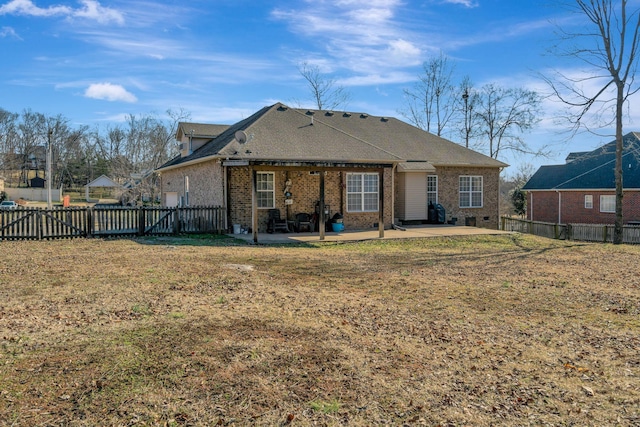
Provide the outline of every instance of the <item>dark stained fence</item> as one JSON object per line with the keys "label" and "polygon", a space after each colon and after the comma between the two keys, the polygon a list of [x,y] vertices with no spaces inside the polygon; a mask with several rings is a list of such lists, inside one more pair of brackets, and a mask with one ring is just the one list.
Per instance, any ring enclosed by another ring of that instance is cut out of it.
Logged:
{"label": "dark stained fence", "polygon": [[36,240],[40,239],[40,229],[39,222],[40,220],[39,209],[21,208],[13,210],[0,210],[0,239],[5,240],[22,240],[27,239],[32,240]]}
{"label": "dark stained fence", "polygon": [[121,207],[102,206],[93,208],[92,236],[118,236],[137,235],[139,231],[139,212],[141,208]]}
{"label": "dark stained fence", "polygon": [[102,206],[98,207],[80,207],[47,209],[29,208],[20,208],[13,210],[0,210],[0,240],[20,240],[29,239],[33,240],[88,237],[105,237],[207,233],[212,234],[223,234],[227,232],[225,226],[226,210],[222,207],[188,207],[182,208]]}
{"label": "dark stained fence", "polygon": [[[551,238],[582,241],[610,243],[613,241],[614,226],[609,224],[557,224],[532,221],[509,217],[502,217],[501,226],[504,231],[514,231]],[[623,228],[623,243],[632,244],[640,244],[640,226],[636,225],[625,225]]]}
{"label": "dark stained fence", "polygon": [[86,209],[82,208],[54,208],[56,209],[38,210],[40,218],[39,222],[41,226],[40,239],[70,238],[79,237],[86,237],[89,232]]}
{"label": "dark stained fence", "polygon": [[224,228],[225,218],[221,210],[214,210],[203,207],[185,207],[178,209],[179,225],[178,232],[185,233],[215,233],[215,230]]}

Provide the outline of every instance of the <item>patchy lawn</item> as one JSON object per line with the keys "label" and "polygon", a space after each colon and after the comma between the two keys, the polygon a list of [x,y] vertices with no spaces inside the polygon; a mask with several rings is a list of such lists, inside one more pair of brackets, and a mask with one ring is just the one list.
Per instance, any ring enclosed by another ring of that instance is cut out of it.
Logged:
{"label": "patchy lawn", "polygon": [[0,425],[375,425],[483,426],[496,425],[640,425],[640,247],[563,242],[518,235],[271,247],[244,246],[225,239],[68,240],[45,242],[2,242],[0,273]]}

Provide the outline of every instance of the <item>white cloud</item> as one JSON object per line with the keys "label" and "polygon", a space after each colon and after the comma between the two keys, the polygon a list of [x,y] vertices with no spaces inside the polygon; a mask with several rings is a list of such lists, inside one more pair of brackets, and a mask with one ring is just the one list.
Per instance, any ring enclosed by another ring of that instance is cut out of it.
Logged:
{"label": "white cloud", "polygon": [[124,16],[117,10],[101,6],[99,2],[95,0],[80,0],[82,7],[77,9],[62,5],[55,5],[44,8],[35,5],[32,0],[11,0],[0,7],[0,15],[19,15],[41,17],[51,17],[60,16],[70,18],[82,18],[103,23],[114,22],[118,24],[124,24]]}
{"label": "white cloud", "polygon": [[106,7],[101,6],[99,2],[94,0],[80,0],[84,7],[73,12],[74,17],[84,18],[96,21],[103,24],[106,24],[110,22],[114,22],[121,25],[124,24],[124,17],[119,11]]}
{"label": "white cloud", "polygon": [[471,0],[444,0],[444,3],[455,4],[463,5],[464,6],[470,8],[477,7],[478,5],[479,4],[475,1]]}
{"label": "white cloud", "polygon": [[137,99],[133,94],[129,92],[122,86],[109,83],[98,83],[92,84],[85,90],[84,96],[90,98],[112,101],[119,101],[133,103],[137,101]]}
{"label": "white cloud", "polygon": [[[325,67],[335,69],[341,67],[362,75],[378,75],[390,73],[397,69],[403,69],[421,64],[423,51],[417,41],[419,37],[411,32],[398,16],[398,9],[404,4],[398,0],[327,0],[322,2],[316,2],[290,9],[278,9],[272,11],[272,17],[288,23],[291,31],[306,37],[324,51],[323,55],[335,65]],[[308,58],[301,58],[302,61],[313,62]],[[317,55],[307,54],[306,56],[317,57]]]}
{"label": "white cloud", "polygon": [[5,26],[5,27],[0,28],[0,37],[12,37],[17,39],[22,40],[21,38],[16,32],[14,28]]}

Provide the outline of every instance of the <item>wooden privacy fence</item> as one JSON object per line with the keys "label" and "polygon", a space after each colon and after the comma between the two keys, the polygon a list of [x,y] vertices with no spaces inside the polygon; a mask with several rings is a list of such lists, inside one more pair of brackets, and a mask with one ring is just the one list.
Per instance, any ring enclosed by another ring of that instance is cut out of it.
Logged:
{"label": "wooden privacy fence", "polygon": [[101,237],[186,234],[208,233],[213,234],[226,233],[226,210],[222,207],[183,207],[179,208],[157,207],[125,207],[97,206],[95,207],[79,207],[44,209],[34,208],[20,208],[13,210],[0,210],[0,240],[18,240],[29,239],[34,240],[85,237]]}
{"label": "wooden privacy fence", "polygon": [[[613,243],[614,225],[594,224],[560,224],[540,222],[508,217],[502,217],[501,225],[501,229],[507,231],[514,231],[536,235],[549,238],[609,243]],[[623,243],[632,244],[640,244],[640,226],[632,225],[625,225],[623,228]]]}

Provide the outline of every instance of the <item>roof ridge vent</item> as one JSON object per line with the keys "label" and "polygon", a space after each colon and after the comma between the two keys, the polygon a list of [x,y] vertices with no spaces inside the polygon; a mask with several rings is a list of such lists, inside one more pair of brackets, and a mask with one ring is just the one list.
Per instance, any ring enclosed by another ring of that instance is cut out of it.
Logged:
{"label": "roof ridge vent", "polygon": [[369,115],[365,113],[361,113],[363,114],[360,114],[360,118],[367,118],[368,116]]}
{"label": "roof ridge vent", "polygon": [[335,113],[334,112],[329,110],[330,111],[326,111],[325,114],[327,116],[333,116]]}
{"label": "roof ridge vent", "polygon": [[387,122],[390,120],[386,117],[381,117],[380,121],[381,120],[383,122]]}
{"label": "roof ridge vent", "polygon": [[343,115],[343,117],[351,117],[352,114],[348,112],[345,112]]}

